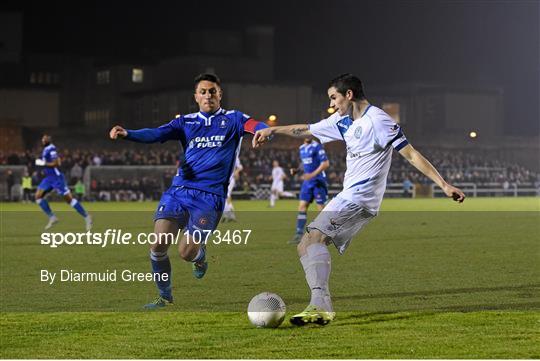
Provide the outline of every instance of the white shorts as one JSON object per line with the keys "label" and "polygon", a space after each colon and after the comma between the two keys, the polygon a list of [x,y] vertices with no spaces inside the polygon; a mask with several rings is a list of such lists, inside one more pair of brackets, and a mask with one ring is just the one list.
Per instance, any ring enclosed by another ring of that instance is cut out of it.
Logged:
{"label": "white shorts", "polygon": [[235,186],[235,181],[234,177],[230,180],[227,193],[227,198],[231,198],[232,196],[232,192]]}
{"label": "white shorts", "polygon": [[342,255],[349,245],[352,239],[375,215],[371,213],[360,205],[351,202],[337,196],[330,201],[313,221],[307,227],[308,232],[314,229],[318,230],[329,237],[341,255]]}
{"label": "white shorts", "polygon": [[275,180],[272,184],[271,189],[271,191],[277,191],[278,193],[282,193],[284,190],[284,182],[282,181],[275,182]]}

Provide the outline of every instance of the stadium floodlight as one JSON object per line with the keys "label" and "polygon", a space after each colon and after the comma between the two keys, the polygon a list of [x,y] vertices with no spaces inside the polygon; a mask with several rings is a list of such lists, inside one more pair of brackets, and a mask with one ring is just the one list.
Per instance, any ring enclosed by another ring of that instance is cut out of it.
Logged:
{"label": "stadium floodlight", "polygon": [[275,122],[277,120],[277,116],[275,115],[270,115],[268,118],[269,121],[271,122]]}
{"label": "stadium floodlight", "polygon": [[477,134],[478,135],[476,131],[472,131],[469,133],[469,137],[472,139],[473,139],[477,138]]}
{"label": "stadium floodlight", "polygon": [[335,108],[331,107],[330,106],[327,110],[328,113],[331,114],[335,113]]}

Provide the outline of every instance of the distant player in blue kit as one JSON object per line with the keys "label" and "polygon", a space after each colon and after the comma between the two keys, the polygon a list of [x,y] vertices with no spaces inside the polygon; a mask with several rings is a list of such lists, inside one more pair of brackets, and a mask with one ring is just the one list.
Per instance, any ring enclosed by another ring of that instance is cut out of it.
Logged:
{"label": "distant player in blue kit", "polygon": [[43,167],[43,171],[45,177],[38,186],[35,196],[36,202],[50,219],[45,227],[45,231],[58,222],[58,219],[51,209],[45,197],[47,193],[54,189],[58,194],[63,196],[66,202],[70,204],[85,220],[86,230],[90,231],[92,227],[92,219],[77,199],[73,197],[65,181],[64,175],[60,172],[59,168],[61,164],[61,159],[58,154],[55,145],[51,143],[52,139],[49,135],[44,134],[42,138],[42,144],[44,147],[41,158],[35,160],[36,166]]}
{"label": "distant player in blue kit", "polygon": [[[179,140],[184,152],[184,157],[173,180],[172,185],[162,196],[154,216],[154,232],[159,235],[164,233],[175,234],[181,229],[186,229],[186,233],[180,242],[178,249],[181,258],[192,263],[193,275],[197,278],[202,278],[207,271],[206,248],[204,242],[197,242],[197,234],[203,236],[216,229],[224,208],[228,186],[240,148],[242,139],[246,132],[253,134],[258,130],[268,128],[266,124],[256,121],[247,115],[235,110],[228,111],[221,108],[222,91],[219,78],[212,74],[201,74],[195,78],[195,100],[199,106],[199,112],[178,117],[160,127],[130,130],[117,125],[110,130],[110,139],[122,138],[136,142],[147,143],[164,142],[170,140]],[[148,309],[155,309],[171,305],[173,301],[171,286],[171,265],[167,252],[171,242],[159,242],[151,246],[150,255],[153,272],[160,276],[156,282],[160,295],[151,303],[144,306]]]}
{"label": "distant player in blue kit", "polygon": [[[311,203],[315,200],[319,212],[323,209],[327,199],[327,183],[325,171],[329,166],[329,161],[322,145],[311,138],[306,138],[300,148],[299,153],[304,172],[302,176],[303,181],[300,192],[296,230],[295,236],[287,243],[292,244],[299,244],[305,231],[305,226],[307,219],[307,211]],[[297,169],[291,169],[291,173],[295,173]]]}

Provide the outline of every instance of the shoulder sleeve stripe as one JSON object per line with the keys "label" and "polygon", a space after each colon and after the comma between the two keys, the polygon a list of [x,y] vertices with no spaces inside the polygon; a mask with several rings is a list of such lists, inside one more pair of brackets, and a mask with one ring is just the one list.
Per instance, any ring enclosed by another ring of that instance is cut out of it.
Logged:
{"label": "shoulder sleeve stripe", "polygon": [[386,148],[391,144],[400,138],[404,136],[402,131],[401,128],[400,128],[396,136],[393,138],[387,143],[385,148]]}
{"label": "shoulder sleeve stripe", "polygon": [[398,151],[405,147],[405,146],[409,144],[407,140],[406,139],[403,141],[394,148],[397,152]]}

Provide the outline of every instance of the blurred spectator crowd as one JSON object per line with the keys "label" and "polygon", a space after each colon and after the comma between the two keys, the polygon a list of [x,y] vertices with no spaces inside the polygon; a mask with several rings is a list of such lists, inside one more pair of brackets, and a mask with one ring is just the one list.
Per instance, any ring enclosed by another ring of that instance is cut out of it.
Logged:
{"label": "blurred spectator crowd", "polygon": [[[170,184],[175,172],[175,168],[181,160],[178,149],[169,145],[162,145],[158,147],[150,147],[131,149],[127,147],[119,150],[95,149],[59,149],[62,162],[61,169],[64,173],[68,184],[80,198],[90,198],[95,200],[138,201],[149,199],[159,199],[161,194]],[[510,184],[533,184],[537,186],[540,182],[540,174],[519,165],[494,158],[484,151],[458,150],[450,150],[428,148],[420,150],[435,166],[450,183],[468,182],[479,184],[497,183],[504,187]],[[298,168],[300,164],[298,148],[278,149],[269,147],[254,150],[247,144],[243,144],[240,159],[244,169],[237,181],[236,190],[242,190],[247,193],[255,190],[262,184],[271,183],[271,169],[273,160],[277,160],[287,173],[290,168]],[[87,184],[83,185],[85,171],[89,165],[97,167],[112,165],[159,165],[171,166],[169,169],[140,177],[126,177],[119,171],[112,177],[90,177]],[[40,148],[32,151],[8,154],[0,152],[0,165],[22,165],[27,167],[24,175],[27,186],[30,182],[32,191],[24,191],[25,198],[30,200],[32,194],[41,179],[40,169],[34,166],[34,161],[41,153]],[[413,167],[402,157],[394,151],[388,182],[405,184],[414,183],[426,184],[431,182]],[[330,162],[330,167],[326,173],[330,185],[339,187],[342,182],[346,166],[345,149],[326,149]],[[285,189],[297,189],[301,182],[301,172],[294,176],[290,176],[285,181]],[[20,181],[11,173],[3,176],[8,187]],[[87,189],[91,194],[85,194]]]}

